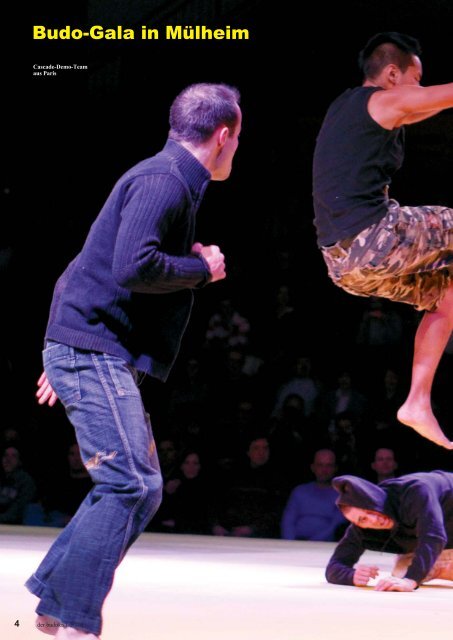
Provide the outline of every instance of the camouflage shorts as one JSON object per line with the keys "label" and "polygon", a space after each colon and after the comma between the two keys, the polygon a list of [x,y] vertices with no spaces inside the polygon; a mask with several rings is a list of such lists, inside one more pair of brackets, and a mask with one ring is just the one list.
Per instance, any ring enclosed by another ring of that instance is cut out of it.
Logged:
{"label": "camouflage shorts", "polygon": [[377,296],[413,305],[418,310],[434,311],[453,280],[453,209],[440,206],[401,207],[395,200],[389,200],[387,214],[381,221],[369,227],[347,242],[343,241],[321,249],[331,278],[335,284],[352,294],[362,296]]}

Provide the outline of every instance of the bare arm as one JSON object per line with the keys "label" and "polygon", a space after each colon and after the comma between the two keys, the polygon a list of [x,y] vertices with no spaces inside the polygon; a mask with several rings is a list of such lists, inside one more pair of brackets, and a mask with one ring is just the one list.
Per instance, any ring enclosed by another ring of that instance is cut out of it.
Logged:
{"label": "bare arm", "polygon": [[453,107],[453,83],[426,87],[422,87],[410,85],[402,85],[373,93],[368,104],[368,110],[371,117],[384,128],[391,130],[406,124],[411,124],[428,118],[445,109]]}
{"label": "bare arm", "polygon": [[406,117],[405,120],[404,124],[411,124],[419,122],[434,116],[442,111],[442,109],[436,109],[431,111],[423,113],[415,113]]}

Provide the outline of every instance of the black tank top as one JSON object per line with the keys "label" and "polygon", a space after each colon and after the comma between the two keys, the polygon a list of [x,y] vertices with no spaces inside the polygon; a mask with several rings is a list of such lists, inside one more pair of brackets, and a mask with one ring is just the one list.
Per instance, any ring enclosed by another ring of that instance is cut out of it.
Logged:
{"label": "black tank top", "polygon": [[369,97],[380,87],[358,87],[346,91],[335,100],[328,109],[316,142],[313,165],[313,193],[315,216],[314,224],[316,228],[319,246],[328,246],[358,233],[381,219],[387,213],[385,187],[390,184],[392,175],[400,168],[404,157],[404,127],[388,130],[383,128],[369,116],[367,108]]}

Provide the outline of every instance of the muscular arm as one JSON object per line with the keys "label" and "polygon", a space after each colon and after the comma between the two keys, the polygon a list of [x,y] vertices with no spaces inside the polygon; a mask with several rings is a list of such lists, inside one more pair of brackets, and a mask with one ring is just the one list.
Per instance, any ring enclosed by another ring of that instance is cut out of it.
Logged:
{"label": "muscular arm", "polygon": [[423,113],[415,113],[411,115],[408,115],[405,119],[405,123],[403,124],[413,124],[422,121],[431,117],[434,116],[442,111],[442,109],[436,109],[431,111]]}
{"label": "muscular arm", "polygon": [[409,85],[402,85],[373,93],[368,104],[368,110],[371,117],[384,128],[389,130],[426,119],[445,109],[453,107],[453,83],[424,87]]}

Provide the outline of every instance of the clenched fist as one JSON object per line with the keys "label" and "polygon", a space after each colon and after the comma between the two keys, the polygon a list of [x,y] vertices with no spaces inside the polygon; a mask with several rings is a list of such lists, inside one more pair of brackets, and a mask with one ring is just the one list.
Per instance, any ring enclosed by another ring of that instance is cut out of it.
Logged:
{"label": "clenched fist", "polygon": [[211,274],[211,283],[225,278],[226,276],[224,256],[217,245],[213,245],[205,246],[200,243],[195,243],[192,248],[192,250],[201,254],[208,264]]}
{"label": "clenched fist", "polygon": [[354,586],[366,586],[370,580],[377,577],[379,570],[377,566],[361,565],[357,565],[354,572],[353,581]]}

